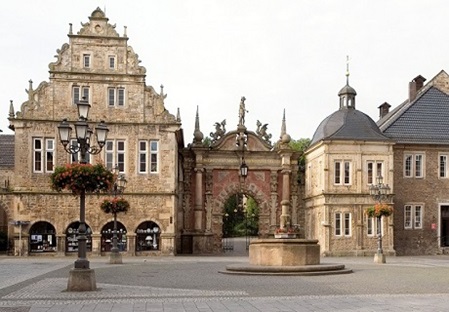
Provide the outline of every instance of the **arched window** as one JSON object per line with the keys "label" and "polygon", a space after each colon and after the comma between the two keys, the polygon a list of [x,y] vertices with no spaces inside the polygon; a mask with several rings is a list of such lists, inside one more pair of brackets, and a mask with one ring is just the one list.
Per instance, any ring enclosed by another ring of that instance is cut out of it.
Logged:
{"label": "arched window", "polygon": [[[101,233],[101,252],[108,252],[112,249],[112,245],[114,222],[112,221],[103,226]],[[122,223],[117,221],[117,246],[120,251],[127,251],[127,239],[126,234],[127,232],[125,227]]]}
{"label": "arched window", "polygon": [[160,250],[160,228],[155,222],[147,221],[140,224],[136,231],[136,251]]}
{"label": "arched window", "polygon": [[[78,235],[79,237],[78,229],[80,224],[77,220],[77,222],[74,222],[69,225],[66,231],[66,251],[69,252],[77,252],[78,250]],[[91,237],[92,231],[90,227],[86,224],[86,249],[88,252],[92,251],[92,241]]]}
{"label": "arched window", "polygon": [[41,252],[52,252],[57,250],[57,246],[56,233],[55,229],[53,225],[49,223],[44,221],[39,221],[41,222],[37,222],[31,226],[29,234],[30,234],[29,239],[29,246],[30,252],[34,253]]}

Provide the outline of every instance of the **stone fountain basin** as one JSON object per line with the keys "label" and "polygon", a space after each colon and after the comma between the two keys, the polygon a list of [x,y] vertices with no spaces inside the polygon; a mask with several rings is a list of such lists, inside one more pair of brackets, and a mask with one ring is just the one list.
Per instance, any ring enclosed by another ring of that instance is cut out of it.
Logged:
{"label": "stone fountain basin", "polygon": [[352,269],[347,269],[343,264],[320,264],[320,247],[317,240],[307,239],[287,239],[289,238],[279,239],[252,239],[249,248],[249,264],[239,264],[227,265],[225,270],[219,272],[224,274],[243,275],[319,275],[344,274],[352,273]]}
{"label": "stone fountain basin", "polygon": [[293,266],[316,265],[320,264],[320,247],[317,240],[311,239],[279,239],[273,238],[275,239],[256,239],[252,240],[249,249],[249,261],[250,265],[269,266]]}

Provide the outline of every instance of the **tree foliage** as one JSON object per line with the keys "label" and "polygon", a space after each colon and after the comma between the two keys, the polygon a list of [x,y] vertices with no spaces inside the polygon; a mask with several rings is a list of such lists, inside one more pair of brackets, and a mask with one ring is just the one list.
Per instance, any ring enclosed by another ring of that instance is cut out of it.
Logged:
{"label": "tree foliage", "polygon": [[311,139],[307,138],[302,138],[298,140],[292,140],[289,144],[292,149],[296,151],[301,152],[301,155],[299,156],[298,163],[299,167],[298,172],[298,182],[300,183],[303,176],[304,176],[305,172],[305,158],[304,153],[310,145],[311,141]]}
{"label": "tree foliage", "polygon": [[[225,212],[223,218],[223,233],[224,237],[242,236],[249,235],[257,235],[258,231],[258,220],[259,208],[255,200],[251,197],[241,194],[236,194],[230,197],[229,197],[225,204]],[[244,197],[246,200],[246,205],[243,205]]]}

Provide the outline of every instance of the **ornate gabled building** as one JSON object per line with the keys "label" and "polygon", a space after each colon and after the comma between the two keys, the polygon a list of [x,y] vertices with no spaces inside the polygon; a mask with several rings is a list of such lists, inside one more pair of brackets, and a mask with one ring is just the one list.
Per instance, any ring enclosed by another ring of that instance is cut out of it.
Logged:
{"label": "ornate gabled building", "polygon": [[[56,166],[77,161],[79,154],[68,155],[59,141],[56,128],[65,117],[71,122],[78,118],[76,103],[83,98],[91,104],[88,122],[90,126],[105,120],[110,132],[101,154],[89,156],[89,163],[103,163],[111,169],[117,165],[121,174],[125,174],[129,184],[124,195],[131,205],[130,212],[118,216],[119,248],[130,255],[151,253],[162,254],[174,254],[176,250],[176,239],[178,200],[178,173],[179,150],[183,148],[183,143],[180,119],[167,111],[164,106],[165,95],[162,86],[159,93],[145,83],[146,71],[140,64],[138,56],[128,44],[126,28],[121,36],[99,7],[91,15],[78,32],[74,34],[71,23],[68,35],[70,41],[57,50],[56,61],[49,64],[49,81],[41,82],[36,89],[30,79],[27,99],[16,113],[12,106],[9,117],[10,127],[14,132],[14,173],[10,180],[9,189],[1,195],[0,204],[10,220],[9,236],[14,238],[14,253],[19,254],[52,252],[58,254],[68,254],[77,252],[77,235],[79,215],[79,200],[69,192],[58,193],[50,189],[50,176]],[[88,195],[86,201],[86,221],[89,235],[87,243],[88,251],[95,255],[105,254],[111,247],[112,215],[103,213],[99,208],[103,196]]]}
{"label": "ornate gabled building", "polygon": [[[376,182],[377,175],[382,175],[386,184],[393,185],[393,148],[394,142],[383,134],[374,121],[370,117],[356,109],[356,92],[348,83],[338,93],[340,100],[338,110],[323,120],[316,130],[309,147],[305,153],[306,164],[305,189],[305,237],[319,240],[322,254],[332,256],[349,255],[354,256],[375,254],[377,245],[377,225],[374,218],[369,218],[364,211],[374,204],[369,192],[369,186]],[[395,254],[393,242],[394,232],[392,218],[384,218],[381,227],[384,238],[384,252],[388,254]]]}
{"label": "ornate gabled building", "polygon": [[411,255],[448,253],[449,249],[449,177],[448,159],[449,155],[449,132],[448,128],[449,112],[449,76],[445,71],[441,71],[425,85],[425,78],[418,76],[409,83],[409,98],[389,112],[390,105],[386,103],[380,106],[380,118],[378,125],[384,134],[395,141],[394,152],[394,177],[395,201],[394,226],[395,234],[394,242],[397,253],[401,255],[407,254]]}

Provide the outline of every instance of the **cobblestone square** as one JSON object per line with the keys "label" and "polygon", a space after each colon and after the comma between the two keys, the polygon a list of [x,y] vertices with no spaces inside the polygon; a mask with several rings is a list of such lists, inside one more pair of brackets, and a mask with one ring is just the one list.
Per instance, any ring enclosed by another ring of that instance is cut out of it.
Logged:
{"label": "cobblestone square", "polygon": [[145,258],[141,257],[124,258],[124,265],[108,265],[106,257],[91,258],[91,267],[95,269],[98,290],[90,292],[66,292],[68,273],[73,265],[74,258],[55,258],[33,257],[22,258],[0,257],[0,311],[10,312],[101,311],[196,311],[340,311],[446,311],[449,304],[449,256],[388,257],[385,265],[374,264],[372,257],[344,258],[322,258],[320,263],[340,263],[353,270],[352,274],[322,276],[233,276],[219,273],[226,265],[248,262],[247,256],[190,256]]}

